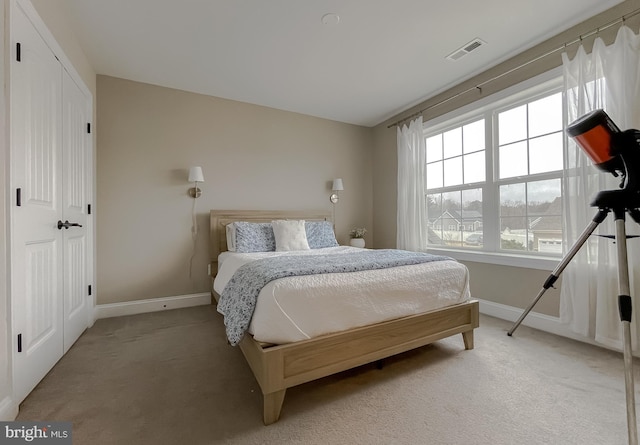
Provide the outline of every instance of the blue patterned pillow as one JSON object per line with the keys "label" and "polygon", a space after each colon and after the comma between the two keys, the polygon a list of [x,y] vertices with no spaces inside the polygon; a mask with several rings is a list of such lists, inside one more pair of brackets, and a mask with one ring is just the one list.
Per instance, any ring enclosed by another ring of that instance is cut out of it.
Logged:
{"label": "blue patterned pillow", "polygon": [[236,236],[235,243],[236,252],[240,253],[261,252],[275,251],[276,247],[275,238],[271,223],[234,222],[235,232]]}
{"label": "blue patterned pillow", "polygon": [[315,249],[329,247],[334,247],[338,246],[338,242],[336,240],[332,222],[328,221],[306,221],[305,224],[307,239],[310,249]]}

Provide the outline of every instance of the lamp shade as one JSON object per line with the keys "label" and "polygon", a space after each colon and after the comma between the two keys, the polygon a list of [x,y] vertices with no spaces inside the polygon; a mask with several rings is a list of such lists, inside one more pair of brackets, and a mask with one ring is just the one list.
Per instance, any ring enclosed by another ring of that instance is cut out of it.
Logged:
{"label": "lamp shade", "polygon": [[337,178],[333,180],[333,184],[332,189],[334,191],[342,191],[344,190],[342,178]]}
{"label": "lamp shade", "polygon": [[204,182],[204,178],[203,174],[202,169],[199,165],[194,167],[190,167],[188,181],[191,182]]}

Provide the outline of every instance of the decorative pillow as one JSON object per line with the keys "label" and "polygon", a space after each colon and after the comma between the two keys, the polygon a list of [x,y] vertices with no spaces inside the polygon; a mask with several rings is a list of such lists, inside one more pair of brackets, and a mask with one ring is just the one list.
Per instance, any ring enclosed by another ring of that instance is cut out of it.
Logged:
{"label": "decorative pillow", "polygon": [[235,242],[236,252],[241,253],[275,251],[276,244],[271,223],[255,223],[238,221],[233,223],[236,235]]}
{"label": "decorative pillow", "polygon": [[307,239],[310,249],[315,249],[329,247],[335,247],[339,245],[336,239],[332,222],[328,221],[306,221],[305,226]]}
{"label": "decorative pillow", "polygon": [[304,220],[276,220],[271,223],[275,237],[276,251],[310,250],[306,235]]}
{"label": "decorative pillow", "polygon": [[225,227],[226,232],[227,250],[233,252],[237,251],[236,250],[236,232],[234,224],[227,224]]}

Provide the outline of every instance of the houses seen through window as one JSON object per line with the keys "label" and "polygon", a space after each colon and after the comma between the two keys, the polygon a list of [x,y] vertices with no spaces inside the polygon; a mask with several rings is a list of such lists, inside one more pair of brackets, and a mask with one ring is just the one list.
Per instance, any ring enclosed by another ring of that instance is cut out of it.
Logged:
{"label": "houses seen through window", "polygon": [[522,92],[459,118],[442,123],[432,131],[426,126],[426,199],[428,218],[428,242],[430,247],[499,252],[513,252],[531,255],[558,256],[562,255],[562,182],[564,133],[562,94],[558,85]]}

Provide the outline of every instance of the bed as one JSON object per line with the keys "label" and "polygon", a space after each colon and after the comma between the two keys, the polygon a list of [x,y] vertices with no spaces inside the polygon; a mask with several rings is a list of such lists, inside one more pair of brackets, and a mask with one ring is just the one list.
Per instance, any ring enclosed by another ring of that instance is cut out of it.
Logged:
{"label": "bed", "polygon": [[[456,334],[462,334],[464,349],[474,349],[473,330],[479,326],[478,302],[468,297],[468,276],[466,282],[458,284],[467,290],[458,301],[440,302],[437,308],[407,315],[395,315],[388,319],[326,333],[321,330],[319,335],[303,334],[302,338],[284,336],[280,341],[259,341],[264,335],[249,328],[238,343],[263,393],[263,421],[266,426],[279,419],[287,387],[288,388],[413,349]],[[213,284],[219,269],[219,260],[228,261],[227,226],[235,222],[266,223],[277,220],[329,221],[330,213],[320,211],[290,211],[210,210],[210,253]],[[221,297],[220,284],[217,292],[214,285],[212,292],[213,301],[219,303]],[[404,268],[433,267],[428,265],[404,266]],[[351,274],[371,274],[375,271],[362,271]],[[335,247],[336,253],[341,253],[345,248]],[[291,281],[298,277],[278,279]],[[253,318],[258,318],[258,306]],[[447,293],[455,294],[461,291],[455,290]],[[264,325],[275,324],[271,320]]]}

